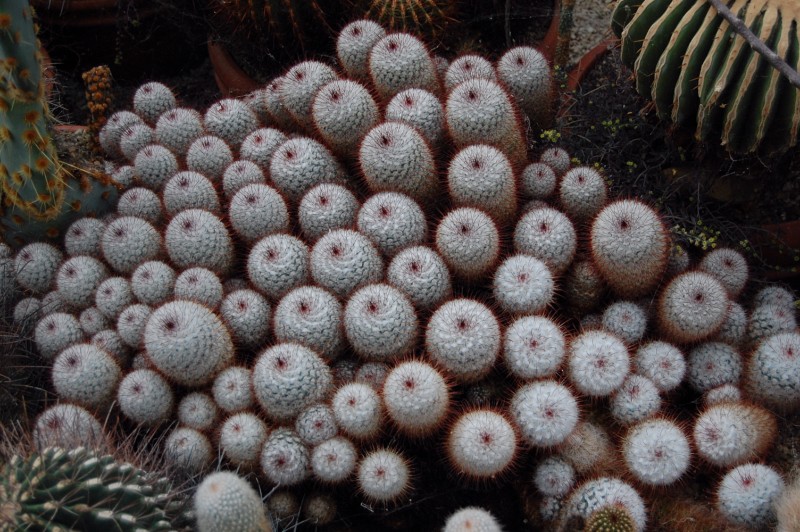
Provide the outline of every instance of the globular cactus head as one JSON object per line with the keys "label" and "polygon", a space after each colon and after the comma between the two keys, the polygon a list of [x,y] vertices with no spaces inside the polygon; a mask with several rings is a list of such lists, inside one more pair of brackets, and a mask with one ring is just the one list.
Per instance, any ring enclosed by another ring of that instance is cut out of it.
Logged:
{"label": "globular cactus head", "polygon": [[199,532],[211,532],[219,530],[256,530],[268,532],[273,530],[272,523],[266,512],[266,508],[261,497],[245,479],[235,473],[226,471],[219,471],[206,476],[198,487],[194,497],[194,506],[197,519],[197,528]]}

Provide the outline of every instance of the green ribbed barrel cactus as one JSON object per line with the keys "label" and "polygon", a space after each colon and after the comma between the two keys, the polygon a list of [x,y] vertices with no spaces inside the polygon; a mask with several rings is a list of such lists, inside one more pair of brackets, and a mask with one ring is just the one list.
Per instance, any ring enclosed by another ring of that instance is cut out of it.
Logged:
{"label": "green ribbed barrel cactus", "polygon": [[74,218],[114,206],[117,190],[110,178],[92,176],[78,169],[68,169],[61,164],[48,129],[50,119],[45,93],[42,69],[42,55],[36,35],[31,9],[27,0],[4,0],[0,6],[0,93],[0,233],[10,245],[19,245],[35,240],[56,239]]}
{"label": "green ribbed barrel cactus", "polygon": [[[621,0],[614,11],[612,25],[622,41],[622,61],[633,69],[638,93],[653,100],[659,117],[694,131],[696,140],[724,146],[731,153],[745,154],[750,153],[779,154],[797,145],[800,132],[800,91],[747,44],[706,0]],[[725,4],[758,37],[795,70],[800,66],[800,3],[795,0],[725,0]]]}
{"label": "green ribbed barrel cactus", "polygon": [[68,450],[56,447],[49,447],[27,456],[14,454],[0,470],[0,530],[117,531],[159,531],[174,530],[184,526],[187,518],[185,500],[173,491],[170,481],[165,478],[158,478],[128,463],[121,462],[111,455],[103,455],[84,447]]}

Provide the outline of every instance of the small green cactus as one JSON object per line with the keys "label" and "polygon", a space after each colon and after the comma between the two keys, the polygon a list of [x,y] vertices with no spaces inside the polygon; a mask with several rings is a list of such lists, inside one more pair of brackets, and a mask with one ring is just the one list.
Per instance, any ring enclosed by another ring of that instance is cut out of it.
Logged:
{"label": "small green cactus", "polygon": [[59,160],[53,140],[49,132],[49,112],[45,94],[45,82],[42,72],[42,53],[37,39],[30,6],[27,0],[9,0],[0,6],[0,56],[4,57],[0,71],[0,180],[0,233],[10,245],[21,245],[30,241],[57,238],[71,221],[92,211],[96,214],[113,206],[116,200],[117,189],[108,176],[94,176],[80,169],[68,170]]}
{"label": "small green cactus", "polygon": [[[623,0],[618,3],[612,18],[612,26],[622,40],[622,61],[633,69],[638,92],[653,101],[659,117],[694,131],[695,138],[700,141],[724,146],[729,152],[780,154],[797,145],[800,134],[800,91],[746,43],[707,1],[702,0],[658,1]],[[796,70],[800,63],[800,8],[792,0],[738,0],[730,8],[757,37]]]}
{"label": "small green cactus", "polygon": [[173,492],[171,483],[165,478],[158,478],[128,463],[118,461],[114,456],[98,454],[96,451],[81,447],[69,451],[58,447],[49,447],[30,455],[14,454],[0,470],[0,521],[0,530],[73,530],[94,531],[175,530],[183,512],[182,499]]}

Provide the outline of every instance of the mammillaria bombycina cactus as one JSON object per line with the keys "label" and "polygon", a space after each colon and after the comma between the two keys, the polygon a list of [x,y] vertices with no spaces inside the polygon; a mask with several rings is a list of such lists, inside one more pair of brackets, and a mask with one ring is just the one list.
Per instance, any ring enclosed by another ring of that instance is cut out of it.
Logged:
{"label": "mammillaria bombycina cactus", "polygon": [[[422,77],[395,94],[382,97],[367,73],[370,48],[353,35],[343,35],[351,67],[361,60],[362,77],[319,66],[319,79],[276,79],[247,99],[229,105],[259,119],[233,138],[208,114],[208,130],[175,132],[175,145],[153,138],[178,164],[152,167],[153,189],[139,186],[136,167],[120,160],[121,131],[108,152],[126,178],[127,198],[111,218],[86,218],[70,226],[62,248],[38,243],[0,259],[13,270],[19,318],[29,311],[42,360],[53,367],[55,389],[66,401],[47,410],[36,424],[36,438],[46,443],[109,445],[122,429],[167,431],[158,448],[183,476],[206,475],[214,464],[248,473],[265,491],[275,484],[298,486],[269,496],[277,517],[289,492],[300,515],[327,521],[332,513],[382,526],[389,515],[431,529],[432,506],[438,519],[466,505],[461,493],[477,483],[503,495],[518,490],[524,504],[500,507],[492,496],[481,503],[507,529],[523,517],[543,529],[568,529],[580,520],[601,526],[614,516],[640,531],[645,515],[632,486],[605,476],[616,464],[636,486],[670,486],[664,506],[674,505],[705,476],[687,464],[686,446],[697,452],[701,469],[734,467],[751,460],[772,460],[777,418],[769,409],[794,410],[800,402],[794,295],[771,287],[749,299],[755,285],[736,250],[670,260],[675,243],[656,209],[640,201],[607,199],[615,193],[588,161],[570,171],[571,156],[559,148],[529,155],[518,96],[501,82],[466,75],[446,95],[438,83],[427,88]],[[62,362],[89,348],[112,370],[106,378],[74,378]],[[381,110],[364,120],[319,98],[349,87]],[[120,114],[103,136],[107,144],[119,122],[151,128],[153,117]],[[323,482],[336,503],[306,493],[307,482]],[[106,439],[100,419],[122,419]],[[66,270],[83,265],[87,267],[70,285]],[[347,135],[322,131],[340,119]],[[473,138],[456,130],[471,125],[484,132]],[[445,487],[447,499],[429,491],[434,482]],[[654,523],[662,504],[649,500]],[[307,62],[288,72],[311,74]],[[361,31],[375,27],[363,22],[349,27]],[[722,519],[709,497],[708,512]],[[357,484],[356,497],[341,495]]]}

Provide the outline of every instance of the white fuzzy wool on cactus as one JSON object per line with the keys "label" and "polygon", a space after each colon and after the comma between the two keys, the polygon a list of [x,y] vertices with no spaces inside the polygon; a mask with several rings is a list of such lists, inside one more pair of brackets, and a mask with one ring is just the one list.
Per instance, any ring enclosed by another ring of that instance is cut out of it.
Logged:
{"label": "white fuzzy wool on cactus", "polygon": [[223,530],[233,532],[249,532],[254,531],[269,532],[273,530],[272,524],[266,513],[266,509],[261,497],[246,480],[232,472],[220,471],[211,474],[205,477],[198,487],[193,500],[198,532],[213,532]]}
{"label": "white fuzzy wool on cactus", "polygon": [[520,431],[523,439],[530,445],[537,447],[551,447],[562,443],[572,432],[578,421],[580,413],[576,398],[568,388],[554,381],[545,380],[528,383],[517,390],[511,401],[510,412]]}

